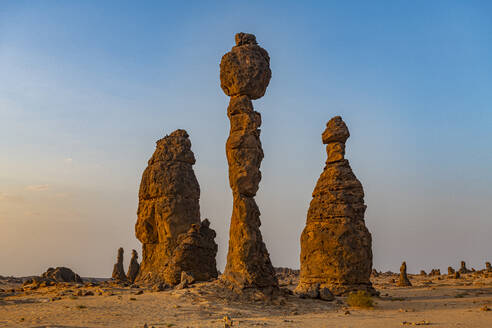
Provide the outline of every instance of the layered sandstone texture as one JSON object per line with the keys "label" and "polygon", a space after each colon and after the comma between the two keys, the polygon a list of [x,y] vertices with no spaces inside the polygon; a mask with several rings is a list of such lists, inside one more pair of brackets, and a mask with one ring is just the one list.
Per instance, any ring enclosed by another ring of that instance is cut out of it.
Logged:
{"label": "layered sandstone texture", "polygon": [[195,158],[191,148],[191,144],[187,131],[179,129],[157,142],[156,150],[150,159],[142,177],[139,194],[138,217],[135,227],[137,237],[142,243],[142,260],[136,281],[166,283],[170,285],[176,285],[180,282],[181,272],[185,270],[190,272],[200,281],[216,278],[217,274],[215,258],[217,247],[214,240],[215,232],[209,228],[209,222],[203,224],[200,220],[200,210],[199,206],[200,188],[192,167],[195,163]]}
{"label": "layered sandstone texture", "polygon": [[370,279],[372,268],[372,242],[371,235],[366,227],[364,219],[365,208],[363,187],[352,171],[348,160],[344,159],[345,151],[345,143],[349,136],[349,130],[340,116],[336,116],[329,121],[322,135],[322,143],[326,144],[327,160],[323,171],[312,194],[313,198],[308,211],[306,225],[301,235],[300,280],[295,292],[302,296],[319,297],[320,292],[327,288],[335,295],[343,295],[355,290],[365,290],[375,295]]}
{"label": "layered sandstone texture", "polygon": [[407,275],[407,266],[405,261],[403,261],[401,266],[400,269],[400,273],[399,280],[397,284],[399,286],[404,287],[408,286],[412,286],[412,285]]}
{"label": "layered sandstone texture", "polygon": [[230,133],[226,145],[226,152],[229,168],[229,180],[233,195],[233,212],[231,218],[229,246],[226,268],[222,277],[227,282],[240,289],[247,288],[263,289],[278,286],[278,282],[267,250],[260,231],[260,212],[254,198],[258,190],[261,178],[260,165],[264,156],[260,138],[261,115],[253,109],[252,99],[263,97],[271,77],[269,53],[257,44],[255,36],[251,34],[239,33],[236,36],[236,44],[231,51],[223,56],[220,65],[221,86],[226,95],[231,97],[227,112],[230,123]]}
{"label": "layered sandstone texture", "polygon": [[124,250],[121,246],[118,250],[117,258],[117,262],[114,265],[112,275],[112,279],[119,282],[123,282],[127,280],[126,273],[125,275],[123,264],[124,254]]}

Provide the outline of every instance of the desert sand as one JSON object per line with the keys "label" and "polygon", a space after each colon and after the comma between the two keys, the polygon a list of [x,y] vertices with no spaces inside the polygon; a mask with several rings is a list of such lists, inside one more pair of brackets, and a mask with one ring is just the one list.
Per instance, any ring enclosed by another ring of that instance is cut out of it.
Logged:
{"label": "desert sand", "polygon": [[[108,281],[99,282],[69,283],[23,290],[20,279],[2,278],[0,284],[0,327],[142,327],[146,324],[151,327],[226,327],[226,321],[232,322],[232,327],[394,327],[420,324],[435,327],[492,327],[492,311],[487,311],[492,305],[492,274],[477,272],[462,275],[461,279],[452,279],[444,275],[434,277],[408,274],[413,287],[397,287],[398,274],[382,274],[371,279],[380,296],[374,297],[375,305],[372,309],[352,308],[346,304],[346,297],[338,297],[330,302],[313,299],[303,299],[290,295],[272,300],[259,299],[248,301],[235,299],[231,293],[217,288],[216,282],[196,283],[185,289],[170,289],[159,291],[139,286],[119,286]],[[282,290],[293,290],[298,282],[298,275],[278,276]]]}

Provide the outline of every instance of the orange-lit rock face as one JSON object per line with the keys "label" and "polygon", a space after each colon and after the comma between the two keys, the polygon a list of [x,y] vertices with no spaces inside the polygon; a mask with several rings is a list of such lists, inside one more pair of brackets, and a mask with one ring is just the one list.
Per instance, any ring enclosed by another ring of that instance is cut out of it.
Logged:
{"label": "orange-lit rock face", "polygon": [[400,269],[400,273],[399,280],[397,284],[399,286],[403,286],[401,287],[408,286],[412,286],[412,285],[408,278],[407,273],[407,269],[406,262],[404,261],[401,266]]}
{"label": "orange-lit rock face", "polygon": [[349,131],[340,116],[331,119],[322,135],[323,144],[327,144],[326,150],[328,158],[324,169],[313,192],[313,197],[308,211],[306,226],[301,236],[301,261],[300,280],[296,292],[307,297],[322,298],[322,290],[326,288],[336,295],[346,294],[351,291],[364,290],[375,293],[369,280],[372,268],[372,245],[371,235],[365,226],[364,217],[365,209],[363,188],[360,182],[353,173],[348,161],[344,159],[345,149],[345,142],[349,136]]}
{"label": "orange-lit rock face", "polygon": [[[208,233],[208,224],[196,234],[192,233],[190,238],[197,238],[194,243],[181,236],[188,234],[193,225],[201,227],[199,206],[200,188],[192,167],[195,161],[188,135],[185,130],[176,130],[168,136],[158,141],[156,149],[143,174],[141,182],[139,196],[138,219],[135,226],[136,236],[143,244],[142,261],[137,280],[162,281],[172,285],[178,284],[181,271],[186,270],[203,278],[198,280],[207,280],[217,276],[215,265],[215,257],[217,246],[214,241],[215,233]],[[180,243],[186,239],[188,247],[194,247],[198,244],[206,244],[204,254],[195,254],[204,256],[200,263],[207,263],[203,266],[195,267],[189,262],[195,263],[190,252],[175,252],[185,246]],[[208,237],[213,239],[204,242]]]}
{"label": "orange-lit rock face", "polygon": [[222,278],[238,288],[250,287],[259,288],[276,287],[278,283],[265,245],[260,232],[260,212],[254,198],[258,190],[261,177],[260,166],[264,155],[261,144],[260,135],[261,115],[253,109],[252,100],[263,96],[271,76],[269,65],[269,58],[267,52],[256,44],[256,39],[253,35],[239,33],[236,37],[236,45],[230,52],[223,56],[221,64],[221,85],[225,93],[231,97],[227,113],[230,120],[230,134],[226,144],[226,154],[229,166],[229,180],[233,195],[233,211],[231,219],[227,264]]}
{"label": "orange-lit rock face", "polygon": [[239,33],[236,36],[236,45],[231,50],[223,56],[220,65],[220,74],[221,86],[226,95],[231,97],[245,95],[252,99],[257,99],[263,96],[271,78],[271,71],[269,65],[270,59],[267,51],[257,45],[255,36],[251,34]]}

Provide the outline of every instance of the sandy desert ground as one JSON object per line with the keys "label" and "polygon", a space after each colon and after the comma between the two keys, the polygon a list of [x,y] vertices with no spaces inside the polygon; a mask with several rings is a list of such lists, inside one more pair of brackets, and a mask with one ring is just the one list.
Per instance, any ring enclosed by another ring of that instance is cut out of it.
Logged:
{"label": "sandy desert ground", "polygon": [[[317,300],[301,299],[291,295],[269,302],[260,299],[248,302],[234,300],[227,295],[218,295],[213,282],[195,284],[186,289],[157,291],[141,287],[121,287],[107,283],[63,284],[22,291],[22,285],[12,279],[1,279],[0,308],[0,327],[142,327],[146,324],[150,327],[225,327],[225,316],[229,317],[233,327],[390,327],[422,325],[437,327],[492,327],[492,297],[492,274],[478,273],[464,274],[461,279],[448,279],[446,275],[432,277],[416,275],[409,275],[414,287],[397,287],[393,281],[398,279],[398,275],[382,275],[372,279],[381,296],[374,298],[376,304],[373,309],[360,309],[348,307],[343,296],[332,302]],[[282,288],[294,289],[296,282],[295,278],[281,280]]]}

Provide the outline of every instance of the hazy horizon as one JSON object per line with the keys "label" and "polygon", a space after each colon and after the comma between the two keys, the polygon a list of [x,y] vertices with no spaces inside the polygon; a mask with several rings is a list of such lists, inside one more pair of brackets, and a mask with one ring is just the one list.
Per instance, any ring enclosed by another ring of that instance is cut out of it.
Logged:
{"label": "hazy horizon", "polygon": [[140,178],[157,140],[179,128],[188,130],[197,162],[194,168],[201,190],[201,214],[217,232],[219,270],[225,266],[232,201],[224,147],[230,128],[226,113],[229,98],[220,90],[219,63],[222,55],[232,48],[236,32],[254,33],[271,58],[272,79],[264,97],[254,102],[255,109],[262,114],[261,138],[265,155],[261,168],[263,176],[257,198],[261,213],[262,233],[274,266],[299,268],[300,238],[312,192],[327,157],[320,137],[329,118],[341,114],[350,131],[346,155],[354,172],[365,188],[366,223],[373,237],[374,268],[397,271],[402,261],[407,261],[409,272],[459,266],[461,259],[477,269],[492,259],[492,170],[492,36],[491,3],[475,1],[318,2],[307,8],[299,2],[190,2],[184,3],[148,2],[141,4],[123,1],[45,2],[3,1],[0,6],[0,275],[38,275],[50,267],[67,265],[82,276],[110,277],[118,247],[125,247],[125,270],[133,247],[138,250],[141,260],[141,247],[134,233]]}

